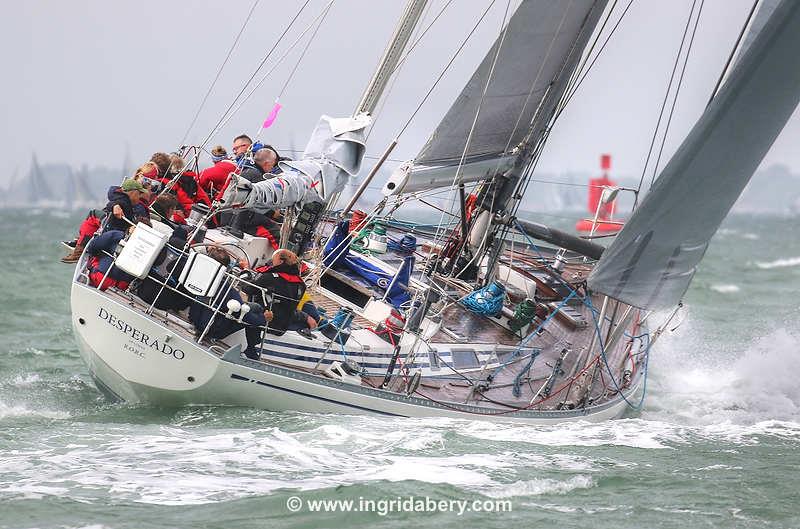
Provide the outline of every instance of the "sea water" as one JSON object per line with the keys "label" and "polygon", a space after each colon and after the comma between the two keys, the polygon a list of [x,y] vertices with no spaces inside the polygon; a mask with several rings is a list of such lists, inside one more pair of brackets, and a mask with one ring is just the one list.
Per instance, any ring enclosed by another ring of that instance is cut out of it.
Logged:
{"label": "sea water", "polygon": [[279,413],[231,407],[191,407],[168,409],[109,403],[97,392],[77,351],[70,327],[68,292],[72,266],[57,262],[63,250],[56,241],[74,236],[80,215],[32,211],[0,214],[0,528],[112,528],[431,527],[591,527],[595,528],[700,527],[800,527],[800,311],[800,243],[795,234],[796,218],[732,216],[714,238],[682,308],[652,352],[645,407],[622,420],[540,427],[468,421]]}

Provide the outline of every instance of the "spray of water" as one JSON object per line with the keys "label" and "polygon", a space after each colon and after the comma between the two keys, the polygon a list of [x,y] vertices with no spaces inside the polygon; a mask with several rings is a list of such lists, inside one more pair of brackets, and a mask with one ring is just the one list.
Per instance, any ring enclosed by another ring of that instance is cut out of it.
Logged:
{"label": "spray of water", "polygon": [[772,421],[800,422],[800,386],[797,382],[797,375],[800,371],[800,334],[793,325],[787,323],[770,330],[751,329],[753,337],[734,344],[709,343],[704,338],[701,330],[693,327],[690,319],[672,336],[666,334],[656,349],[651,367],[652,381],[650,399],[641,418],[665,420],[690,425],[731,424],[745,426]]}

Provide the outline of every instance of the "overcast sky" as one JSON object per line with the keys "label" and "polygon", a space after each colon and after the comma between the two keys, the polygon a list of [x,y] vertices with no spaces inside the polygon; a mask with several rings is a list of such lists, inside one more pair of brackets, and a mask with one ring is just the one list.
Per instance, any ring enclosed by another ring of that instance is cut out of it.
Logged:
{"label": "overcast sky", "polygon": [[[34,150],[41,162],[121,166],[127,148],[135,165],[144,161],[156,150],[175,150],[242,24],[254,0],[109,2],[97,0],[2,0],[5,24],[0,36],[0,52],[5,75],[0,86],[5,112],[0,135],[7,159],[0,182],[6,182],[16,168],[26,173]],[[637,0],[555,129],[539,167],[543,172],[595,171],[600,153],[613,153],[616,174],[639,176],[690,6],[690,0]],[[353,111],[406,2],[399,0],[336,0],[281,100],[283,108],[274,126],[263,137],[280,148],[301,148],[320,114],[346,116]],[[410,115],[488,2],[476,0],[455,0],[405,63],[370,136],[369,153],[379,154]],[[667,154],[675,148],[701,112],[753,0],[706,0],[667,144]],[[301,0],[260,0],[238,46],[189,137],[189,143],[202,141],[302,4]],[[452,102],[500,30],[506,0],[497,0],[489,15],[403,137],[392,158],[412,158]],[[296,62],[304,40],[210,142],[230,147],[232,137],[241,132],[255,134]],[[800,171],[800,150],[792,145],[800,132],[800,120],[793,118],[764,163],[784,163]],[[312,0],[256,78],[266,72],[327,4],[327,0]],[[444,4],[444,0],[431,0],[424,27]]]}

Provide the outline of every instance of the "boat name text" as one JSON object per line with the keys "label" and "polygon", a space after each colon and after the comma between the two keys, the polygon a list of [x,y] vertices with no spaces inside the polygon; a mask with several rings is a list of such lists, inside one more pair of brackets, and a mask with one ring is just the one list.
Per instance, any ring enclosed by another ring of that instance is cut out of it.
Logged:
{"label": "boat name text", "polygon": [[[152,338],[148,335],[112,314],[102,307],[99,310],[98,317],[116,328],[124,334],[130,336],[134,342],[140,343],[150,348],[179,360],[184,359],[185,353],[180,349],[174,348],[165,342],[160,342],[157,338]],[[137,356],[144,357],[143,353]]]}

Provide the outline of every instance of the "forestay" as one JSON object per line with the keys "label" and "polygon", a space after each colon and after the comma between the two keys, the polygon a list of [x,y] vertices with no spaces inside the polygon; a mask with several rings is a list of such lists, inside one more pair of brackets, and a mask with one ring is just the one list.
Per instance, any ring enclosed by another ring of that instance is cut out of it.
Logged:
{"label": "forestay", "polygon": [[795,66],[800,49],[800,1],[783,0],[739,60],[721,89],[662,172],[650,192],[612,244],[605,252],[589,277],[590,289],[643,309],[661,309],[674,306],[684,295],[709,242],[796,107],[800,98],[800,70]]}
{"label": "forestay", "polygon": [[389,195],[451,185],[463,154],[464,162],[459,171],[459,179],[464,182],[479,180],[512,166],[517,156],[512,151],[523,141],[531,130],[535,139],[544,132],[606,4],[606,0],[572,0],[568,1],[524,0],[512,16],[505,31],[498,38],[413,163],[405,165],[394,174],[383,188],[384,194]]}

